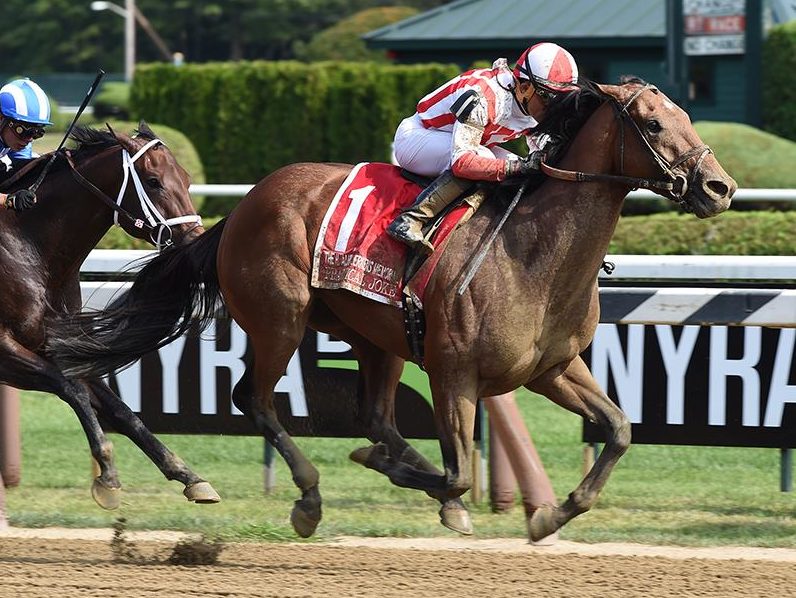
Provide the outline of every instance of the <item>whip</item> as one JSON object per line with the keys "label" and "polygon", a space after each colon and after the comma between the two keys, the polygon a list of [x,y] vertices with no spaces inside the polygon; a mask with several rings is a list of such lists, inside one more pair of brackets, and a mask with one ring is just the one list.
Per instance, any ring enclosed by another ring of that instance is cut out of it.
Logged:
{"label": "whip", "polygon": [[102,69],[100,69],[76,113],[63,138],[57,148],[52,154],[49,160],[43,169],[38,178],[29,188],[30,191],[35,193],[42,182],[59,152],[69,137],[77,121],[87,106],[95,92],[101,80],[105,73]]}

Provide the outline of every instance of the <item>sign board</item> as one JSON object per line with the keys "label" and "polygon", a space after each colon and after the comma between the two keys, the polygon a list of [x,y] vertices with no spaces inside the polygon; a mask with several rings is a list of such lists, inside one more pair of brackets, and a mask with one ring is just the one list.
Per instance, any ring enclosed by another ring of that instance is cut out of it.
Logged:
{"label": "sign board", "polygon": [[[634,443],[796,448],[796,330],[756,327],[650,325],[601,323],[584,358],[602,387],[631,419]],[[251,423],[231,403],[232,388],[242,375],[251,352],[245,333],[231,321],[219,318],[200,338],[183,337],[109,378],[112,387],[154,433],[181,433],[258,435]],[[365,431],[357,420],[357,367],[348,345],[320,333],[308,332],[276,387],[275,403],[281,423],[294,436],[364,437]],[[406,438],[436,438],[426,375],[412,364],[407,364],[397,395],[396,419],[399,430]],[[600,429],[585,424],[584,442],[603,442]]]}
{"label": "sign board", "polygon": [[[153,433],[259,435],[252,424],[232,403],[232,389],[242,376],[251,352],[247,336],[238,325],[228,319],[215,319],[201,337],[186,335],[155,352],[149,354],[129,368],[111,375],[108,383]],[[275,404],[280,422],[292,436],[365,437],[365,430],[356,418],[358,373],[349,344],[309,330],[276,387]],[[396,400],[396,420],[399,431],[407,438],[437,438],[426,374],[408,362],[398,388]],[[475,438],[480,439],[480,425],[477,417]]]}
{"label": "sign board", "polygon": [[[600,385],[628,416],[632,425],[632,443],[655,444],[796,448],[796,329],[783,329],[754,327],[643,325],[601,324],[585,358]],[[585,423],[583,438],[587,443],[604,441],[601,429]]]}
{"label": "sign board", "polygon": [[684,54],[691,56],[742,54],[747,50],[745,37],[747,12],[745,0],[683,0],[684,37],[683,42]]}

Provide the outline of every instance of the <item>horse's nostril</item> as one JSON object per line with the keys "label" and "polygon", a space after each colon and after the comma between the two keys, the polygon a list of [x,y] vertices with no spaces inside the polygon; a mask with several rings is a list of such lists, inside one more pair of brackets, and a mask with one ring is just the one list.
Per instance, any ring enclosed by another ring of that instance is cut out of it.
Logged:
{"label": "horse's nostril", "polygon": [[723,182],[719,180],[711,180],[706,183],[707,189],[713,194],[720,197],[724,197],[729,194],[729,189],[728,185]]}

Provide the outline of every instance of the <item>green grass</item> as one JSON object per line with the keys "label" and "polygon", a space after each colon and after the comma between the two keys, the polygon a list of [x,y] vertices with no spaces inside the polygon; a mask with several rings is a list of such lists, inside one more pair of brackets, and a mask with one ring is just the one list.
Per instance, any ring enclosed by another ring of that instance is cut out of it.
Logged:
{"label": "green grass", "polygon": [[[122,515],[133,529],[169,529],[199,531],[228,539],[296,540],[287,518],[297,494],[285,464],[277,457],[277,489],[268,496],[263,495],[262,439],[215,436],[163,436],[165,442],[217,488],[224,500],[216,505],[193,505],[181,496],[181,484],[167,481],[126,438],[112,435],[124,490],[122,507],[117,513],[100,510],[89,495],[91,467],[86,441],[71,410],[52,396],[23,392],[23,458],[22,485],[7,491],[7,510],[11,525],[27,527],[49,526],[108,527]],[[796,495],[779,492],[779,455],[777,450],[633,445],[616,468],[595,508],[562,528],[561,539],[588,542],[629,542],[694,545],[796,546]],[[296,440],[320,471],[324,518],[314,539],[326,539],[341,534],[367,536],[448,536],[453,534],[438,524],[437,504],[420,492],[392,486],[387,479],[348,460],[348,452],[364,444],[363,440],[300,438]],[[583,451],[579,418],[540,398],[520,391],[519,402],[559,500],[564,499],[580,480]],[[524,537],[525,525],[520,502],[509,514],[491,514],[487,501],[473,506],[467,494],[477,537]],[[435,441],[412,441],[426,455],[439,464],[439,452]]]}

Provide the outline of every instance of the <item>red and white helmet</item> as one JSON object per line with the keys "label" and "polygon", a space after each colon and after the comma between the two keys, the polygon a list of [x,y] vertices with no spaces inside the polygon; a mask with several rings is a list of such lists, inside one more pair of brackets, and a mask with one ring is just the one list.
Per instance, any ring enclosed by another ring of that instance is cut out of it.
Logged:
{"label": "red and white helmet", "polygon": [[525,50],[518,59],[513,71],[516,79],[531,81],[535,87],[540,86],[552,92],[570,91],[575,89],[578,78],[578,69],[575,60],[568,51],[554,43],[548,42],[543,42],[534,45]]}

